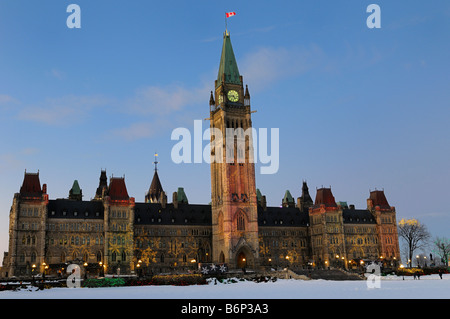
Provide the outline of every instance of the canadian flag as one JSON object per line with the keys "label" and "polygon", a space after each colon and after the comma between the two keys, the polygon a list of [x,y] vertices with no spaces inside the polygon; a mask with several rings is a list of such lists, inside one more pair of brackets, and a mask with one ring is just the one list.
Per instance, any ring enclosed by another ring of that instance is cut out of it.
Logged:
{"label": "canadian flag", "polygon": [[228,18],[232,16],[235,16],[236,14],[236,12],[227,12],[226,14],[226,18]]}

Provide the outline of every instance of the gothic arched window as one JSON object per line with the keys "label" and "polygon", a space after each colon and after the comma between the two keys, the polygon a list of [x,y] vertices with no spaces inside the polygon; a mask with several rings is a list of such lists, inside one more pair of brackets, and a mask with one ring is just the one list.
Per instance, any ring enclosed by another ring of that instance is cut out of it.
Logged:
{"label": "gothic arched window", "polygon": [[245,231],[245,216],[243,212],[239,212],[238,216],[237,217],[237,230],[240,231]]}

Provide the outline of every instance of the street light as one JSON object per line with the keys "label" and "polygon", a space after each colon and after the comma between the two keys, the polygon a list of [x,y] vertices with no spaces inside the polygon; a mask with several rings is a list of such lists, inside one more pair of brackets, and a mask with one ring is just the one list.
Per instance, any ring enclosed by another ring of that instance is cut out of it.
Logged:
{"label": "street light", "polygon": [[32,264],[32,279],[34,285],[34,273],[36,268],[36,264]]}

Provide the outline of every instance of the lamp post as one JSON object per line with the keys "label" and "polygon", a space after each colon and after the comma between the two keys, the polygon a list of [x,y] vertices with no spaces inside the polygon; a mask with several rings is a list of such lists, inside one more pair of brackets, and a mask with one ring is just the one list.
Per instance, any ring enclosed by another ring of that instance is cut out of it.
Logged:
{"label": "lamp post", "polygon": [[45,260],[42,264],[43,268],[43,275],[42,277],[44,282],[46,274],[46,272],[47,268],[48,270],[48,266],[45,262]]}
{"label": "lamp post", "polygon": [[400,268],[402,271],[402,277],[404,281],[404,274],[403,270],[404,266],[403,264],[400,264]]}
{"label": "lamp post", "polygon": [[32,264],[32,285],[34,285],[34,273],[36,268],[36,264]]}
{"label": "lamp post", "polygon": [[84,269],[84,279],[87,279],[87,269],[88,263],[86,262],[83,263]]}
{"label": "lamp post", "polygon": [[104,277],[104,266],[102,262],[102,261],[99,262],[100,270],[100,274],[99,272],[100,277]]}
{"label": "lamp post", "polygon": [[141,267],[142,261],[143,260],[139,259],[136,266],[138,272],[138,276],[139,278],[142,277],[142,271]]}

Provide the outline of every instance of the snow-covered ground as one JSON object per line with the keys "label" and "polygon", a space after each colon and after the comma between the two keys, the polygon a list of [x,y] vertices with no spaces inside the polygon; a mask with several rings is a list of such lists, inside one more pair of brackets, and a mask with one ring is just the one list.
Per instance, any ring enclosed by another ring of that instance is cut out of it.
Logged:
{"label": "snow-covered ground", "polygon": [[0,291],[0,299],[131,299],[273,299],[415,299],[450,299],[450,275],[444,275],[442,281],[437,274],[429,276],[421,276],[420,280],[415,280],[411,277],[405,277],[404,281],[401,277],[382,277],[379,288],[369,288],[366,281],[351,281],[299,280],[287,279],[274,282],[258,283],[249,281],[225,284],[221,283],[195,286],[151,286],[104,288],[58,288],[39,290],[35,288],[23,289],[19,291]]}

